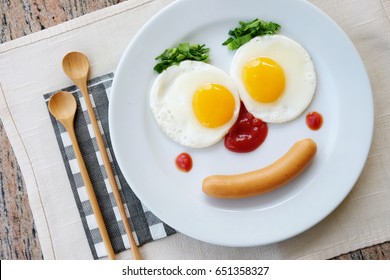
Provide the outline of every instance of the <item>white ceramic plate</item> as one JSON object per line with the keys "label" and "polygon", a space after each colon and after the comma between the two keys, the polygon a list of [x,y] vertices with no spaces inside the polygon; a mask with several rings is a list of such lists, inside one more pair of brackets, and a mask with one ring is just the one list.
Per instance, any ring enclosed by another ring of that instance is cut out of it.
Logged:
{"label": "white ceramic plate", "polygon": [[[319,222],[337,207],[353,187],[363,168],[371,143],[373,128],[373,103],[369,81],[363,64],[354,46],[342,30],[324,13],[306,1],[276,0],[248,0],[240,1],[212,0],[181,0],[175,2],[153,17],[138,33],[127,48],[116,71],[111,95],[109,111],[109,123],[114,151],[122,172],[135,193],[152,212],[168,224],[184,234],[209,243],[231,246],[251,246],[277,242],[301,233]],[[211,48],[211,63],[227,71],[233,54],[220,44],[228,37],[227,32],[240,22],[258,18],[282,24],[281,34],[289,36],[303,45],[311,55],[316,68],[318,84],[313,102],[300,118],[285,124],[269,125],[269,134],[264,144],[254,152],[246,154],[235,154],[225,149],[222,142],[205,149],[189,149],[176,144],[165,135],[156,124],[149,107],[149,90],[157,74],[153,70],[155,63],[154,58],[167,48],[175,46],[181,42],[204,43]],[[231,200],[212,199],[203,194],[201,188],[202,181],[207,175],[239,173],[259,168],[269,164],[286,152],[294,142],[305,137],[310,137],[318,143],[318,152],[315,159],[308,169],[291,183],[282,188],[268,194],[247,199]],[[192,171],[188,173],[179,172],[174,163],[175,157],[184,150],[192,156],[194,164]],[[305,114],[312,110],[320,112],[324,118],[323,127],[318,131],[312,131],[305,125]]]}

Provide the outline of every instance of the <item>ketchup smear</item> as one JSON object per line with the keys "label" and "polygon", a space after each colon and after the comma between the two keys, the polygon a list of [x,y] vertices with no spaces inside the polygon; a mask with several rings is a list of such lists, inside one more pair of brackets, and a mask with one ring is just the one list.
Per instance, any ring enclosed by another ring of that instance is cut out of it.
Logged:
{"label": "ketchup smear", "polygon": [[256,118],[250,113],[247,110],[242,102],[241,103],[239,115],[237,120],[228,133],[225,137],[224,143],[226,148],[231,151],[239,153],[251,152],[260,146],[264,141],[268,133],[268,129],[267,124],[260,119]]}
{"label": "ketchup smear", "polygon": [[180,153],[176,158],[175,162],[178,169],[184,172],[189,172],[192,168],[192,160],[191,156],[187,153]]}
{"label": "ketchup smear", "polygon": [[309,112],[306,116],[306,123],[309,128],[313,130],[317,130],[321,128],[323,121],[322,115],[320,113],[316,112]]}

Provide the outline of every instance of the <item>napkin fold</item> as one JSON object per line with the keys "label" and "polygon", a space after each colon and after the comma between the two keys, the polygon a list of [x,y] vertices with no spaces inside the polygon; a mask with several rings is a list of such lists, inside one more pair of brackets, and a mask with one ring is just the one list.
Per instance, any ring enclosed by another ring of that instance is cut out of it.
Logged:
{"label": "napkin fold", "polygon": [[[142,245],[148,242],[162,238],[175,233],[174,229],[165,224],[146,208],[136,196],[124,178],[117,163],[112,149],[108,123],[108,108],[109,96],[114,74],[110,73],[91,79],[88,83],[89,95],[108,154],[127,214],[135,238],[138,245]],[[82,155],[98,200],[114,251],[118,253],[130,248],[130,244],[104,167],[102,159],[84,99],[79,89],[75,85],[62,89],[73,94],[77,103],[77,109],[74,123],[76,134]],[[92,254],[95,259],[107,256],[107,252],[102,240],[80,171],[68,133],[59,121],[50,114],[51,121],[61,153],[72,190]],[[46,105],[55,91],[44,95]]]}

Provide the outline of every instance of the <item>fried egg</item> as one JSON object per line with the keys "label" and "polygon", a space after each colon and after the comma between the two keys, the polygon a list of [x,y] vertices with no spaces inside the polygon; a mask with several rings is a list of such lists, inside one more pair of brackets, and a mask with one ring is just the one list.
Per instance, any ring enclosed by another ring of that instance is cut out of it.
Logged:
{"label": "fried egg", "polygon": [[299,116],[309,105],[314,95],[316,84],[316,76],[314,66],[309,54],[299,43],[288,37],[281,35],[268,35],[266,36],[256,37],[238,49],[232,60],[230,70],[230,74],[232,78],[237,85],[240,97],[249,112],[266,122],[271,123],[280,123],[289,121]]}
{"label": "fried egg", "polygon": [[166,134],[175,141],[182,145],[194,148],[201,148],[210,146],[214,144],[224,137],[236,120],[238,116],[240,104],[238,92],[236,87],[229,75],[219,68],[203,62],[193,61],[184,61],[177,65],[171,66],[159,75],[155,80],[152,86],[150,94],[150,104],[151,110],[157,123]]}

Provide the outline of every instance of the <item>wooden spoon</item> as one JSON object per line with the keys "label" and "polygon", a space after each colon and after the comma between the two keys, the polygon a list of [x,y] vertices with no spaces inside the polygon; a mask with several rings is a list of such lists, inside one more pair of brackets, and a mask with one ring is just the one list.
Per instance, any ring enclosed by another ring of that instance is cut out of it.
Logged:
{"label": "wooden spoon", "polygon": [[133,253],[134,259],[141,260],[142,257],[133,235],[126,213],[116,181],[114,177],[111,165],[101,134],[99,127],[97,123],[94,111],[89,98],[87,86],[88,73],[90,67],[88,58],[83,54],[79,52],[69,52],[63,59],[62,66],[65,73],[79,88],[84,98],[91,122],[96,138],[100,152],[101,153],[105,169],[111,186],[113,191],[114,197],[120,213],[131,247]]}
{"label": "wooden spoon", "polygon": [[98,227],[102,236],[102,238],[110,259],[115,259],[115,254],[102,216],[94,190],[83,159],[76,137],[74,127],[74,122],[77,106],[76,101],[72,94],[64,91],[61,91],[56,93],[50,98],[48,106],[50,113],[64,126],[68,133],[71,140],[77,161],[80,168],[81,175],[85,185],[87,192]]}

